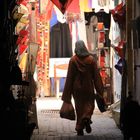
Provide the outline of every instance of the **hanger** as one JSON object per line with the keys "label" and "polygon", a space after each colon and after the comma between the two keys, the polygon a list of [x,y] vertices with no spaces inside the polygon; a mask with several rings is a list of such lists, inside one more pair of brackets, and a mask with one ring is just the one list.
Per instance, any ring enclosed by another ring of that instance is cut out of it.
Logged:
{"label": "hanger", "polygon": [[95,12],[95,8],[92,8],[92,12]]}
{"label": "hanger", "polygon": [[99,12],[104,12],[104,9],[100,9]]}

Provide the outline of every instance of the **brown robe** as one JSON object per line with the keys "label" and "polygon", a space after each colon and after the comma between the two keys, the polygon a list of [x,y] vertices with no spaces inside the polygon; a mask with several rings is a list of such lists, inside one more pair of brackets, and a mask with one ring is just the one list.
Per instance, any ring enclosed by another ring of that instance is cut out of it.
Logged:
{"label": "brown robe", "polygon": [[91,119],[91,117],[93,113],[95,105],[94,104],[94,91],[96,88],[96,92],[103,96],[103,89],[104,91],[103,85],[99,71],[97,67],[97,65],[92,56],[89,55],[84,57],[79,57],[76,55],[75,55],[70,59],[69,64],[68,71],[66,80],[63,93],[62,96],[62,100],[66,102],[71,102],[71,97],[73,96],[75,104],[76,114],[77,115],[76,130],[83,129],[82,127],[83,127],[81,122],[83,118],[87,118]]}

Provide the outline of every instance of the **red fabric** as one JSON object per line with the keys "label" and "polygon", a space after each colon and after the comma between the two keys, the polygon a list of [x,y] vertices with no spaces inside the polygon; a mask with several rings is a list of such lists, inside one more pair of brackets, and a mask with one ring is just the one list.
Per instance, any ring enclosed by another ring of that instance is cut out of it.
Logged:
{"label": "red fabric", "polygon": [[39,66],[40,62],[41,55],[40,51],[38,51],[37,56],[37,66]]}
{"label": "red fabric", "polygon": [[28,0],[24,0],[20,3],[25,6],[26,6],[28,2]]}
{"label": "red fabric", "polygon": [[22,30],[19,32],[20,36],[24,37],[24,36],[28,35],[28,31],[26,30]]}
{"label": "red fabric", "polygon": [[100,73],[102,78],[106,78],[107,76],[106,72],[104,71],[106,70],[101,70]]}
{"label": "red fabric", "polygon": [[66,10],[70,4],[73,0],[66,0],[65,4],[63,6],[62,3],[59,2],[59,0],[51,0],[59,9],[63,14],[64,14]]}
{"label": "red fabric", "polygon": [[19,47],[19,55],[20,55],[26,50],[28,46],[26,45],[20,44]]}
{"label": "red fabric", "polygon": [[20,43],[22,44],[26,44],[27,40],[28,40],[28,36],[25,36],[21,41]]}
{"label": "red fabric", "polygon": [[46,61],[46,57],[47,53],[46,55],[46,49],[44,49],[43,54],[43,63],[47,62]]}
{"label": "red fabric", "polygon": [[25,43],[28,39],[28,37],[27,36],[23,37],[19,36],[16,42],[17,46],[19,44],[25,44]]}
{"label": "red fabric", "polygon": [[22,3],[24,0],[17,0],[17,2],[16,2],[18,5]]}
{"label": "red fabric", "polygon": [[100,43],[104,43],[105,41],[105,32],[99,32],[99,41]]}
{"label": "red fabric", "polygon": [[80,13],[80,11],[79,0],[73,0],[67,9],[68,12],[79,13]]}
{"label": "red fabric", "polygon": [[120,57],[123,58],[123,52],[122,48],[116,47],[115,48],[115,49]]}
{"label": "red fabric", "polygon": [[53,3],[50,1],[49,0],[46,8],[46,20],[50,20],[51,19],[53,7]]}
{"label": "red fabric", "polygon": [[39,35],[37,38],[37,42],[41,47],[42,43],[42,41]]}
{"label": "red fabric", "polygon": [[17,0],[16,4],[17,3],[19,6],[21,4],[26,6],[29,1],[30,0]]}
{"label": "red fabric", "polygon": [[117,24],[121,25],[119,26],[123,28],[125,26],[126,20],[126,12],[125,5],[123,5],[123,2],[118,5],[112,10],[111,11],[111,12],[113,16],[114,21],[117,22],[119,23]]}
{"label": "red fabric", "polygon": [[105,57],[100,57],[100,67],[105,67]]}
{"label": "red fabric", "polygon": [[16,42],[17,46],[21,41],[22,39],[23,38],[19,36]]}
{"label": "red fabric", "polygon": [[115,47],[115,49],[120,57],[123,58],[124,57],[123,52],[124,43],[126,42],[122,41],[121,41],[118,46]]}

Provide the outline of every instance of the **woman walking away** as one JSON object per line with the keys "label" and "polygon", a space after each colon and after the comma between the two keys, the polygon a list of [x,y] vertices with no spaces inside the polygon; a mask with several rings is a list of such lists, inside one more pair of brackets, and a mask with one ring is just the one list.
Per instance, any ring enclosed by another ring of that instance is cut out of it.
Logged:
{"label": "woman walking away", "polygon": [[76,114],[77,117],[75,130],[77,131],[77,135],[84,135],[84,134],[83,130],[86,129],[86,132],[89,133],[91,132],[91,128],[90,124],[92,123],[91,118],[92,117],[95,105],[94,102],[95,98],[94,89],[95,88],[97,93],[103,98],[103,92],[104,90],[103,85],[100,74],[98,70],[96,62],[93,57],[94,56],[91,56],[86,47],[84,42],[81,40],[80,40],[75,43],[75,55],[70,58],[67,76],[65,84],[64,89],[62,96],[62,100],[65,102],[70,103],[71,101],[71,97],[73,96],[75,104]]}

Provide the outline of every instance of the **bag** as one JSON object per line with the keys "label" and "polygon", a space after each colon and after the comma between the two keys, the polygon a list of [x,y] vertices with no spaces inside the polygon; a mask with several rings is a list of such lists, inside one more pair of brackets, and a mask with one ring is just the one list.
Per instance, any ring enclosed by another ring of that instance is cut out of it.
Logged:
{"label": "bag", "polygon": [[107,111],[107,106],[105,102],[103,96],[102,98],[99,94],[95,94],[95,99],[98,107],[100,111],[100,112],[104,112]]}
{"label": "bag", "polygon": [[75,120],[75,111],[73,106],[72,103],[68,103],[64,102],[63,103],[62,105],[59,113],[60,113],[60,117],[63,118],[71,120]]}

